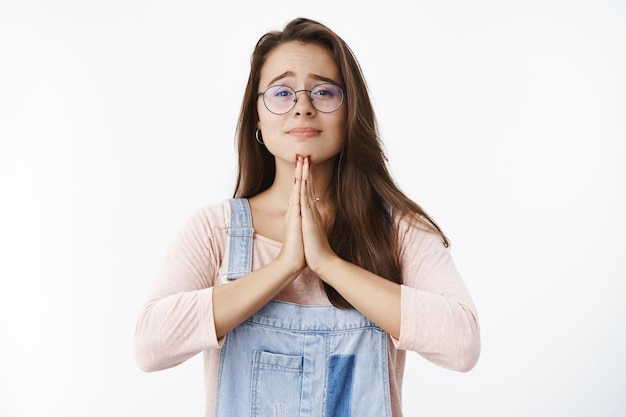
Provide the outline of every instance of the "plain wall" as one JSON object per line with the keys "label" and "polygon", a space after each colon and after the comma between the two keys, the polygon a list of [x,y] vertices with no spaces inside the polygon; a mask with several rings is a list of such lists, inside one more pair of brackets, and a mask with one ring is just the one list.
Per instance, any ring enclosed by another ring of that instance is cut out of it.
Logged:
{"label": "plain wall", "polygon": [[132,339],[137,315],[175,234],[196,209],[232,196],[236,166],[234,131],[253,46],[262,34],[302,15],[325,22],[351,45],[365,72],[393,174],[402,188],[431,214],[451,238],[453,255],[477,306],[482,328],[483,355],[475,369],[464,374],[436,367],[413,352],[408,355],[404,391],[405,416],[582,416],[617,416],[626,413],[625,263],[626,201],[626,4],[619,1],[384,1],[250,2],[166,1],[35,1],[1,0],[0,13],[0,417],[202,416],[204,403],[201,355],[173,369],[150,374],[139,371],[132,356]]}

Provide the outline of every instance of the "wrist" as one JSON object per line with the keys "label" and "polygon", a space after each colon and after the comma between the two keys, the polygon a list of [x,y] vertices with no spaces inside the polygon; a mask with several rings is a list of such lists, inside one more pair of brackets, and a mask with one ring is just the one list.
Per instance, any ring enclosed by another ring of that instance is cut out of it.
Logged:
{"label": "wrist", "polygon": [[278,274],[282,276],[288,276],[289,280],[293,280],[306,266],[303,262],[297,262],[292,258],[286,255],[281,253],[271,262],[277,270]]}
{"label": "wrist", "polygon": [[344,260],[339,257],[333,253],[333,254],[321,259],[317,261],[313,264],[308,264],[309,267],[320,279],[329,284],[332,285],[330,281],[337,275],[337,271],[340,265]]}

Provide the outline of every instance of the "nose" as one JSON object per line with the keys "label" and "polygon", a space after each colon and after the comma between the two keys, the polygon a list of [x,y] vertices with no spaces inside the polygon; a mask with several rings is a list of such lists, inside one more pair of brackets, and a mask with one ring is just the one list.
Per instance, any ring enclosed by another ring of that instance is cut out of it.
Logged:
{"label": "nose", "polygon": [[[296,115],[300,115],[304,114],[308,115],[312,115],[316,108],[312,105],[312,101],[310,96],[311,90],[307,90],[303,89],[304,90],[299,90],[295,91],[294,105],[295,113]],[[298,99],[304,95],[304,100],[300,100]],[[307,94],[302,94],[298,97],[298,93],[305,93]]]}

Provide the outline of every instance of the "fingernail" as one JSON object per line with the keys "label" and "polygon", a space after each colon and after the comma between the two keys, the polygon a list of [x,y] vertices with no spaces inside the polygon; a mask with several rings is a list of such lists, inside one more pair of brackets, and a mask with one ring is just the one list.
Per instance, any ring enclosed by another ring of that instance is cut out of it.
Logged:
{"label": "fingernail", "polygon": [[308,156],[307,157],[307,162],[310,166],[311,160],[310,155]]}
{"label": "fingernail", "polygon": [[294,176],[294,186],[296,184],[297,180],[296,176],[295,178]]}
{"label": "fingernail", "polygon": [[296,153],[295,160],[295,164],[297,165],[299,155],[297,154]]}

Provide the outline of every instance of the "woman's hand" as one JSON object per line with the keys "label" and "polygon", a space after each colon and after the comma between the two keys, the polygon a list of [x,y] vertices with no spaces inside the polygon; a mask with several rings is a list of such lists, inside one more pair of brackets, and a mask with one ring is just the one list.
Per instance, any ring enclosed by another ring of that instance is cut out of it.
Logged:
{"label": "woman's hand", "polygon": [[288,207],[285,215],[283,237],[283,243],[279,254],[277,260],[285,263],[289,265],[289,270],[296,274],[306,267],[305,253],[303,243],[301,212],[301,190],[303,187],[303,170],[304,158],[298,155],[295,162],[295,168],[293,185],[289,200]]}
{"label": "woman's hand", "polygon": [[317,273],[329,261],[337,256],[332,249],[328,241],[327,234],[327,219],[329,214],[323,212],[322,205],[315,194],[310,157],[298,158],[303,161],[301,170],[302,180],[299,191],[299,202],[302,226],[302,236],[305,260],[310,269]]}

